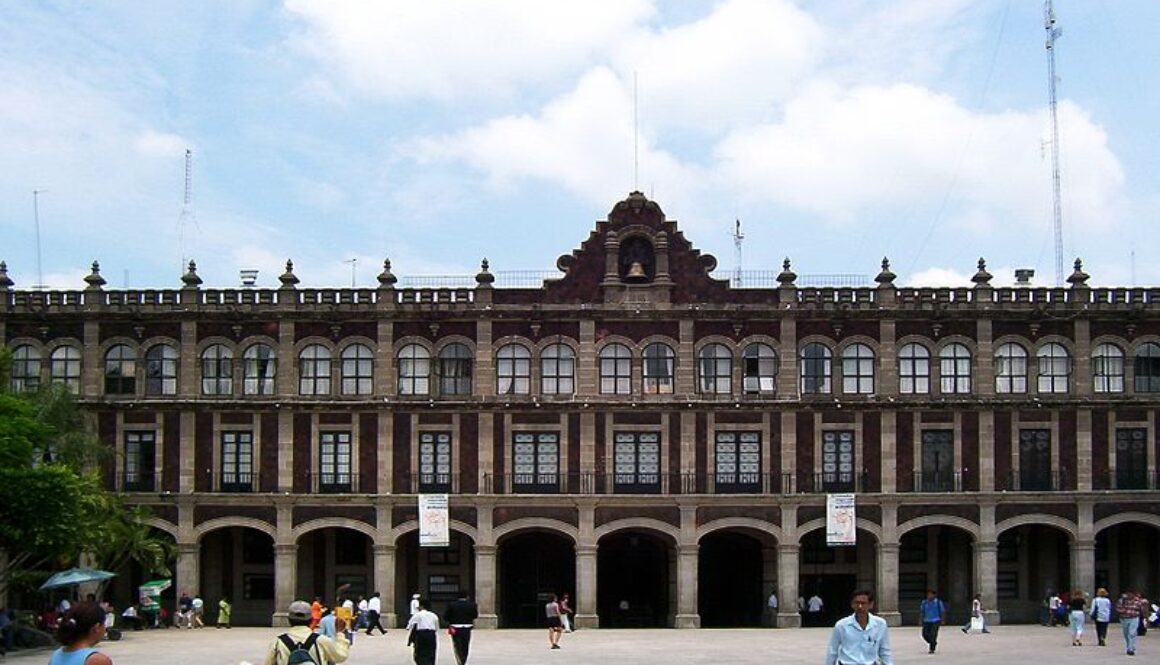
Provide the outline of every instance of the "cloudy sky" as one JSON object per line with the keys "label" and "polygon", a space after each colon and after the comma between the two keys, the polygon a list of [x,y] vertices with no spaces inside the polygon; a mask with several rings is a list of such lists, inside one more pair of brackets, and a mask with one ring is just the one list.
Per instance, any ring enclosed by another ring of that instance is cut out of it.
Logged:
{"label": "cloudy sky", "polygon": [[[0,2],[0,255],[20,288],[39,282],[33,189],[38,195],[43,282],[75,289],[95,258],[112,287],[177,287],[182,257],[195,259],[208,286],[234,286],[240,268],[260,269],[259,284],[273,287],[287,257],[306,286],[371,285],[386,256],[399,276],[474,274],[485,256],[494,271],[551,270],[633,188],[656,200],[698,248],[717,256],[721,278],[735,268],[734,219],[742,220],[744,270],[776,270],[786,255],[800,274],[875,274],[884,255],[906,285],[965,284],[981,255],[1002,283],[1016,266],[1036,268],[1038,284],[1054,284],[1049,118],[1042,1],[1036,0],[728,0],[712,3],[618,0],[563,3],[534,0],[347,2],[339,0],[70,1]],[[1160,4],[1151,0],[1057,0],[1063,219],[1066,267],[1079,255],[1096,285],[1160,285],[1153,230],[1160,213],[1160,89]],[[183,215],[185,149],[193,152],[192,204]]]}

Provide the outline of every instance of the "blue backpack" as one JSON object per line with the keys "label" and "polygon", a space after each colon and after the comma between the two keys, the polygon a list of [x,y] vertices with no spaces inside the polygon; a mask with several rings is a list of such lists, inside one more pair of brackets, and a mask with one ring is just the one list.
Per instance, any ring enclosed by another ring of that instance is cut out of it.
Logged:
{"label": "blue backpack", "polygon": [[315,648],[318,634],[313,633],[304,641],[300,643],[296,643],[286,632],[278,637],[289,650],[289,656],[285,665],[320,665],[314,657],[311,650]]}

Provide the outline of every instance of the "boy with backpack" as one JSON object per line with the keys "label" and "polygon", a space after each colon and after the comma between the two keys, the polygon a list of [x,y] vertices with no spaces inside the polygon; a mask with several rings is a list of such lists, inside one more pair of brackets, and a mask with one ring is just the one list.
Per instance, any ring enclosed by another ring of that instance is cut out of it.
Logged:
{"label": "boy with backpack", "polygon": [[289,606],[287,617],[291,628],[273,640],[268,650],[264,665],[324,665],[328,663],[340,663],[346,661],[349,654],[349,642],[344,634],[346,627],[343,619],[336,619],[336,627],[337,634],[334,639],[312,632],[310,628],[311,618],[311,605],[304,601],[295,601]]}

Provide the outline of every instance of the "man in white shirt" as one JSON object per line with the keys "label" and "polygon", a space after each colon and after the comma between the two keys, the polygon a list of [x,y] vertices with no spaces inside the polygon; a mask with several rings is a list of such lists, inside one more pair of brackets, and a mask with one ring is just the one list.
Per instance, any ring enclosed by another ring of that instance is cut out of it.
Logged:
{"label": "man in white shirt", "polygon": [[409,614],[412,616],[418,612],[420,608],[420,599],[421,597],[419,593],[415,593],[412,597],[410,603],[409,610]]}
{"label": "man in white shirt", "polygon": [[413,646],[413,659],[416,665],[435,665],[437,644],[436,635],[439,628],[439,619],[437,615],[427,609],[426,604],[421,598],[413,598],[418,604],[418,609],[413,613],[408,622],[409,637],[407,644]]}
{"label": "man in white shirt", "polygon": [[368,636],[372,635],[375,628],[378,628],[382,634],[386,634],[387,631],[381,624],[380,614],[381,610],[381,602],[380,593],[376,591],[367,602],[367,629],[366,633]]}
{"label": "man in white shirt", "polygon": [[778,598],[775,591],[769,595],[767,602],[767,606],[770,616],[770,626],[775,628],[777,624],[778,604]]}
{"label": "man in white shirt", "polygon": [[824,602],[816,592],[808,599],[806,608],[807,614],[807,625],[815,627],[822,625],[822,611],[824,607]]}
{"label": "man in white shirt", "polygon": [[824,663],[831,665],[894,665],[887,624],[883,618],[870,614],[873,604],[873,594],[868,591],[855,591],[851,596],[851,606],[855,613],[838,621],[832,631]]}

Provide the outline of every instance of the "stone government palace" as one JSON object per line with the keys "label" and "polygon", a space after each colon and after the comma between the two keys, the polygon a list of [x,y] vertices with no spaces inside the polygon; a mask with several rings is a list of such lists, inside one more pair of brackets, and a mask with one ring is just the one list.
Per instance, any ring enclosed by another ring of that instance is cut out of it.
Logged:
{"label": "stone government palace", "polygon": [[[1078,261],[1066,288],[994,287],[981,259],[971,288],[899,288],[886,260],[873,288],[800,287],[787,259],[774,287],[739,288],[712,276],[717,260],[696,250],[655,202],[634,191],[591,230],[579,248],[556,261],[562,275],[535,288],[497,288],[485,262],[473,288],[400,288],[386,261],[376,288],[300,288],[290,262],[278,288],[203,289],[193,262],[176,289],[109,290],[95,263],[83,290],[19,290],[0,262],[0,337],[13,353],[12,388],[24,391],[51,380],[73,388],[116,460],[103,470],[108,485],[153,512],[150,524],[177,544],[176,588],[233,601],[236,624],[282,623],[292,599],[381,592],[387,621],[403,621],[412,592],[431,598],[436,610],[465,590],[479,602],[482,627],[539,626],[546,593],[569,591],[579,626],[752,626],[770,623],[764,600],[774,590],[781,600],[777,626],[798,626],[797,598],[820,595],[828,622],[843,614],[855,586],[875,589],[878,609],[891,623],[914,623],[925,588],[936,588],[959,620],[979,592],[993,622],[1035,622],[1046,590],[1136,587],[1160,595],[1160,505],[1156,474],[1160,408],[1160,288],[1092,288]],[[449,493],[451,544],[445,548],[418,547],[417,495]],[[826,494],[857,493],[857,545],[828,548],[824,535]],[[131,601],[143,571],[126,570],[111,587],[115,603]]]}

